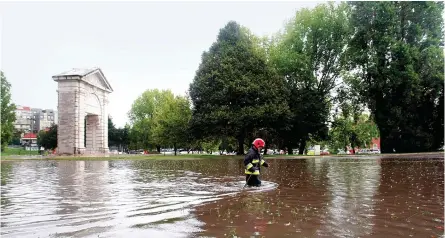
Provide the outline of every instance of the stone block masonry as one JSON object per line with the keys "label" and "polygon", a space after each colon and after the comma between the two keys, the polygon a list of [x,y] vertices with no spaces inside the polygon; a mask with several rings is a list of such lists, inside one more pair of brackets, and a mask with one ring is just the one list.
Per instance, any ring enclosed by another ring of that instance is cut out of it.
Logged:
{"label": "stone block masonry", "polygon": [[[108,96],[113,90],[100,69],[98,68],[90,69],[75,69],[53,76],[53,78],[58,84],[58,119],[59,123],[58,136],[58,154],[66,154],[70,155],[77,154],[99,154],[108,153],[108,100]],[[86,141],[84,141],[84,135],[86,129]]]}

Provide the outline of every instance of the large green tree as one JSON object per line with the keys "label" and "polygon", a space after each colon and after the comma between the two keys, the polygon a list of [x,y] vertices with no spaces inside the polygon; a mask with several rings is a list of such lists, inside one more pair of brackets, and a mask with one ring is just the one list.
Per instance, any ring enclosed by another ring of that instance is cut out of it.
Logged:
{"label": "large green tree", "polygon": [[350,36],[350,30],[348,14],[350,9],[346,3],[338,4],[328,3],[319,5],[313,9],[304,9],[297,12],[294,18],[289,21],[285,28],[284,32],[275,38],[274,45],[270,51],[270,58],[280,75],[285,78],[287,87],[290,91],[290,96],[288,100],[292,116],[289,122],[290,126],[279,133],[283,139],[284,143],[291,153],[294,146],[299,146],[300,153],[303,153],[306,143],[309,138],[320,140],[326,139],[328,120],[332,103],[332,90],[339,84],[343,58],[345,54],[345,47]]}
{"label": "large green tree", "polygon": [[217,135],[219,138],[234,137],[238,140],[238,154],[244,154],[244,145],[246,137],[257,128],[273,126],[274,122],[281,121],[286,115],[288,109],[283,78],[278,77],[276,73],[268,66],[264,54],[256,44],[258,43],[249,30],[232,21],[219,31],[217,40],[202,56],[202,61],[190,86],[189,92],[193,104],[191,126],[195,138],[205,138]]}
{"label": "large green tree", "polygon": [[444,113],[443,97],[444,91],[444,65],[443,50],[440,46],[443,41],[443,2],[423,1],[419,2],[405,1],[392,2],[349,2],[352,7],[351,22],[354,30],[352,39],[349,45],[349,61],[352,72],[357,74],[359,82],[356,89],[360,91],[374,117],[380,131],[382,152],[417,152],[434,150],[443,145],[444,133],[443,119]]}
{"label": "large green tree", "polygon": [[155,89],[145,91],[140,97],[135,100],[129,113],[130,119],[133,125],[130,134],[130,138],[132,145],[139,149],[142,145],[142,148],[147,149],[154,147],[154,145],[160,153],[161,146],[172,146],[176,148],[178,146],[186,146],[184,142],[188,142],[188,127],[191,114],[190,104],[187,97],[175,96],[171,90],[161,90]]}
{"label": "large green tree", "polygon": [[173,146],[176,156],[178,146],[184,147],[188,147],[189,137],[188,129],[189,122],[191,118],[191,113],[190,102],[187,97],[179,96],[175,96],[169,90],[166,96],[165,101],[160,106],[159,110],[157,110],[156,115],[154,122],[154,128],[153,132],[154,140],[158,143],[165,146]]}
{"label": "large green tree", "polygon": [[1,151],[3,152],[8,144],[12,139],[14,131],[14,126],[13,124],[16,119],[15,111],[16,107],[14,103],[11,102],[11,84],[7,80],[3,72],[4,71],[0,71],[1,85],[1,124]]}
{"label": "large green tree", "polygon": [[151,149],[155,146],[160,153],[160,144],[155,141],[153,133],[156,119],[157,114],[158,115],[157,111],[161,109],[162,105],[171,92],[164,90],[152,89],[154,90],[147,90],[140,96],[135,100],[128,115],[132,124],[131,136],[131,140],[137,147],[145,149]]}

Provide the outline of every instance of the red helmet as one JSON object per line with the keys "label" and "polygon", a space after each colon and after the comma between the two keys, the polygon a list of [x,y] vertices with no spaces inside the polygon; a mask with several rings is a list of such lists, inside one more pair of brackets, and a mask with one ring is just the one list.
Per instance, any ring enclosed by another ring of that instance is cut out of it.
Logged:
{"label": "red helmet", "polygon": [[252,144],[257,148],[262,147],[266,146],[265,145],[265,143],[263,139],[259,138],[258,138],[254,140]]}

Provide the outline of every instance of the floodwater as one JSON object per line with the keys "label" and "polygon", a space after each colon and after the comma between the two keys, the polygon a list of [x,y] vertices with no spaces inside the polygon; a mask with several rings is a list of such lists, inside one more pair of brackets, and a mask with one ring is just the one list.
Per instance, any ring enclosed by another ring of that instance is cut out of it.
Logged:
{"label": "floodwater", "polygon": [[442,155],[437,158],[388,159],[384,158],[322,158],[300,159],[268,159],[270,167],[262,170],[262,181],[265,186],[261,189],[243,189],[244,181],[242,161],[237,159],[167,160],[58,161],[25,161],[1,163],[1,237],[211,237],[441,237],[444,233],[444,160]]}

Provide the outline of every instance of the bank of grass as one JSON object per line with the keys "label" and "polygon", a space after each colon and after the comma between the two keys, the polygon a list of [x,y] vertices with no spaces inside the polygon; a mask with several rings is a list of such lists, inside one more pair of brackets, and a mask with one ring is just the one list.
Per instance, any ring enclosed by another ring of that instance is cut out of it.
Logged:
{"label": "bank of grass", "polygon": [[67,161],[71,160],[82,161],[93,161],[116,160],[173,160],[196,159],[200,159],[223,158],[243,158],[243,156],[226,156],[214,155],[192,154],[170,155],[164,155],[160,154],[152,155],[112,155],[100,157],[98,156],[24,156],[10,155],[6,156],[2,155],[1,161],[22,161],[45,160],[58,160],[62,161],[63,160]]}
{"label": "bank of grass", "polygon": [[[41,156],[36,152],[33,156],[29,156],[29,154],[24,154],[21,156],[16,154],[8,155],[4,155],[2,152],[1,161],[33,161],[37,160],[52,161],[98,161],[121,160],[188,160],[211,159],[243,159],[244,155],[219,155],[197,154],[188,154],[168,155],[159,154],[139,155],[111,155],[103,157],[93,156]],[[266,155],[264,159],[300,159],[323,158],[347,158],[370,157],[376,157],[389,158],[394,157],[394,158],[406,156],[407,158],[412,157],[431,155],[442,157],[444,156],[443,152],[430,152],[428,153],[415,153],[393,154],[364,154],[348,155],[344,154],[338,155],[335,154],[318,156],[310,155]]]}
{"label": "bank of grass", "polygon": [[3,157],[4,156],[23,155],[23,156],[30,155],[39,155],[39,152],[37,151],[28,151],[21,147],[17,148],[13,148],[7,147],[4,152],[1,152],[1,156]]}
{"label": "bank of grass", "polygon": [[[243,159],[245,155],[220,155],[198,154],[182,154],[174,155],[152,154],[150,155],[111,155],[102,157],[96,156],[25,156],[18,156],[14,155],[8,156],[2,156],[1,161],[32,161],[36,160],[67,161],[87,161],[124,160],[186,160],[209,159]],[[263,158],[268,159],[296,159],[315,158],[321,156],[305,155],[267,155]],[[329,157],[328,155],[323,157]]]}

